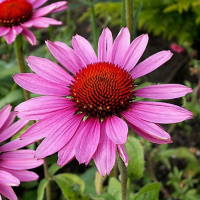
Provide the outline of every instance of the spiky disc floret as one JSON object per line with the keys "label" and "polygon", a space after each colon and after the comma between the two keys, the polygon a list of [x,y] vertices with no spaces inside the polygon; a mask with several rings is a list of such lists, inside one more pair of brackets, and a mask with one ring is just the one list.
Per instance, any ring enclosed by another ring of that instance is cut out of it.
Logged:
{"label": "spiky disc floret", "polygon": [[120,67],[116,66],[113,64],[106,62],[100,62],[98,63],[91,64],[79,71],[74,78],[73,84],[70,85],[71,89],[71,95],[73,99],[76,103],[76,107],[78,107],[78,111],[84,113],[89,116],[97,117],[101,118],[105,118],[111,115],[119,115],[121,111],[126,110],[129,104],[134,98],[134,94],[133,90],[135,85],[133,85],[134,81],[126,70],[124,70]]}
{"label": "spiky disc floret", "polygon": [[7,0],[1,3],[0,4],[0,26],[9,27],[11,27],[27,21],[32,15],[32,11],[33,9],[31,4],[25,0]]}

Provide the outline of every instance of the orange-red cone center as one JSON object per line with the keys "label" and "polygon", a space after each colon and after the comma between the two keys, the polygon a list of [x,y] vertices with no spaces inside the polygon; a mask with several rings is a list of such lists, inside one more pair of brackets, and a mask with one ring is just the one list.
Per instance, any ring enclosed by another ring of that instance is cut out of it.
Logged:
{"label": "orange-red cone center", "polygon": [[76,107],[78,108],[78,112],[82,112],[89,116],[97,117],[102,118],[106,118],[112,115],[119,115],[121,111],[127,110],[128,106],[135,96],[133,91],[134,87],[134,81],[127,71],[113,64],[105,62],[101,63],[97,63],[91,64],[79,71],[74,78],[73,84],[70,85],[71,89],[71,96],[76,103]]}
{"label": "orange-red cone center", "polygon": [[0,4],[0,26],[11,27],[27,21],[32,15],[32,5],[28,2],[25,0],[7,0],[1,3]]}

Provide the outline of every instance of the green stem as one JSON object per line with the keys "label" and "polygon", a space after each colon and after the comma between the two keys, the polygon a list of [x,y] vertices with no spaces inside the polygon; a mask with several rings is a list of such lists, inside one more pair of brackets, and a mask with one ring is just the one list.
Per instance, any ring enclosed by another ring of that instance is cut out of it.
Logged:
{"label": "green stem", "polygon": [[[21,73],[25,73],[26,71],[24,60],[24,56],[22,48],[22,34],[19,34],[16,38],[14,43],[15,45],[15,51],[19,67]],[[29,91],[23,89],[25,98],[26,100],[30,99],[30,95]]]}
{"label": "green stem", "polygon": [[93,0],[90,0],[91,6],[90,4],[91,16],[91,20],[92,30],[93,40],[95,52],[97,49],[97,45],[98,41],[97,34],[97,29],[95,19],[95,11],[94,7]]}
{"label": "green stem", "polygon": [[133,38],[133,0],[125,0],[126,2],[126,24],[129,30],[131,37],[131,42]]}
{"label": "green stem", "polygon": [[121,13],[121,28],[126,26],[126,17],[125,12],[126,14],[125,9],[125,0],[122,0],[122,4]]}
{"label": "green stem", "polygon": [[118,153],[117,157],[117,161],[119,169],[121,176],[121,200],[127,200],[127,182],[128,178],[127,167],[126,167],[124,162],[119,155]]}
{"label": "green stem", "polygon": [[[46,200],[51,200],[51,183],[50,180],[46,188]],[[44,164],[43,165],[45,178],[48,179],[50,178],[48,171],[48,166],[46,161],[44,158]]]}

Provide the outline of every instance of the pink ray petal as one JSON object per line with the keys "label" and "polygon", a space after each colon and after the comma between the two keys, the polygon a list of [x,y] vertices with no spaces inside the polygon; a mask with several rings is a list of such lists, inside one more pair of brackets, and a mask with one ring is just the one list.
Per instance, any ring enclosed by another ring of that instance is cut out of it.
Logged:
{"label": "pink ray petal", "polygon": [[19,120],[13,124],[11,126],[1,133],[0,142],[2,142],[6,140],[11,137],[23,128],[28,124],[29,120],[21,119]]}
{"label": "pink ray petal", "polygon": [[57,160],[58,165],[63,167],[64,165],[68,163],[73,159],[75,158],[75,144],[77,140],[77,139],[79,136],[78,134],[74,134],[74,135],[71,139],[58,153],[58,162]]}
{"label": "pink ray petal", "polygon": [[8,169],[0,167],[0,170],[6,171],[13,175],[14,176],[22,182],[27,182],[36,180],[40,177],[37,174],[31,171],[23,170],[18,170]]}
{"label": "pink ray petal", "polygon": [[63,109],[70,108],[76,104],[70,99],[64,98],[66,97],[47,96],[42,96],[40,97],[33,98],[18,105],[15,109],[16,112],[18,117],[21,118],[32,120],[36,120],[41,119],[55,111],[61,110]]}
{"label": "pink ray petal", "polygon": [[13,43],[16,38],[17,35],[15,34],[14,29],[13,27],[9,29],[11,30],[5,35],[5,39],[8,44],[9,44]]}
{"label": "pink ray petal", "polygon": [[124,146],[125,145],[117,145],[117,147],[119,154],[121,158],[124,162],[126,167],[128,167],[129,158]]}
{"label": "pink ray petal", "polygon": [[92,158],[92,157],[96,150],[99,142],[100,134],[100,126],[99,119],[92,118],[88,118],[87,120],[82,122],[76,133],[77,135],[78,133],[78,137],[75,145],[76,157],[80,164],[83,163],[88,164]]}
{"label": "pink ray petal", "polygon": [[107,136],[116,144],[125,144],[127,140],[128,132],[128,127],[126,123],[120,118],[114,115],[109,117],[108,117],[106,121],[106,128],[105,128]]}
{"label": "pink ray petal", "polygon": [[[1,133],[2,132],[8,128],[13,122],[16,116],[14,111],[12,112],[10,112],[10,114],[6,120],[3,125],[0,129],[0,135]],[[0,117],[0,119],[2,119],[1,121],[3,121],[3,119]]]}
{"label": "pink ray petal", "polygon": [[184,96],[189,93],[193,92],[193,90],[192,89],[187,87],[183,85],[177,84],[162,84],[158,85],[152,85],[144,87],[134,91],[135,96],[139,96],[144,98],[159,99],[171,99],[178,98]]}
{"label": "pink ray petal", "polygon": [[19,170],[31,169],[39,166],[43,164],[44,161],[42,159],[30,158],[29,159],[25,159],[11,160],[3,160],[0,162],[0,166],[6,168],[10,169]]}
{"label": "pink ray petal", "polygon": [[13,186],[19,186],[20,182],[19,179],[18,179],[11,174],[5,171],[0,170],[0,185],[4,184],[2,185]]}
{"label": "pink ray petal", "polygon": [[23,31],[23,28],[22,27],[18,25],[19,26],[14,26],[12,27],[13,29],[14,34],[18,35],[19,34]]}
{"label": "pink ray petal", "polygon": [[153,143],[161,144],[172,143],[170,135],[166,132],[159,126],[153,123],[145,121],[141,119],[137,118],[136,117],[131,115],[132,114],[128,112],[124,112],[120,114],[128,121],[129,125],[137,134]]}
{"label": "pink ray petal", "polygon": [[5,35],[9,32],[11,28],[9,27],[0,27],[0,37]]}
{"label": "pink ray petal", "polygon": [[130,34],[128,28],[122,28],[120,32],[115,40],[113,44],[112,53],[112,57],[111,62],[117,65],[122,66],[124,60],[126,56],[126,52],[130,44]]}
{"label": "pink ray petal", "polygon": [[1,159],[3,160],[18,159],[34,158],[35,152],[34,150],[24,149],[22,150],[12,151],[1,154]]}
{"label": "pink ray petal", "polygon": [[[129,114],[133,116],[131,117],[136,117],[146,121],[157,123],[167,124],[171,123],[175,123],[183,121],[189,119],[191,119],[193,114],[187,110],[178,106],[176,106],[172,104],[157,102],[133,102],[130,107]],[[126,116],[126,111],[125,114]]]}
{"label": "pink ray petal", "polygon": [[1,194],[7,198],[11,200],[18,200],[18,199],[12,188],[9,186],[4,185],[0,184],[0,194]]}
{"label": "pink ray petal", "polygon": [[[52,18],[44,17],[39,17],[31,21],[37,22],[37,21],[45,24],[52,25],[60,25],[63,23],[60,21],[58,21]],[[33,23],[33,27],[36,27],[34,25]]]}
{"label": "pink ray petal", "polygon": [[36,150],[36,152],[35,157],[39,158],[43,158],[54,153],[58,151],[68,143],[73,136],[77,129],[84,115],[83,114],[73,115],[75,113],[73,112],[72,111],[71,115],[67,113],[59,122],[59,124],[57,124],[57,128],[53,133],[48,135],[42,142]]}
{"label": "pink ray petal", "polygon": [[[36,1],[32,1],[33,10],[34,9],[35,9],[39,7],[48,1],[49,0],[34,0]],[[29,0],[29,1],[30,1],[31,0]]]}
{"label": "pink ray petal", "polygon": [[109,175],[115,163],[116,157],[116,148],[117,150],[116,144],[115,144],[107,137],[105,128],[106,124],[105,121],[103,121],[100,126],[100,138],[98,146],[96,151],[93,157],[95,163],[99,172],[100,172],[102,176],[105,176],[107,174]]}
{"label": "pink ray petal", "polygon": [[[57,130],[57,124],[60,124],[60,120],[67,114],[69,115],[73,112],[71,111],[73,110],[74,113],[76,111],[74,110],[70,108],[66,109],[65,109],[57,111],[54,112],[42,119],[33,125],[24,133],[20,136],[21,139],[26,141],[27,140],[31,140],[36,141],[41,139],[53,133]],[[1,146],[0,148],[1,150]]]}
{"label": "pink ray petal", "polygon": [[47,59],[33,56],[29,56],[27,59],[28,64],[31,69],[37,74],[45,79],[65,86],[71,84],[71,80],[74,78],[61,67],[55,63]]}
{"label": "pink ray petal", "polygon": [[19,148],[21,148],[31,144],[35,142],[34,140],[26,139],[22,140],[19,138],[16,139],[11,141],[5,144],[0,147],[0,151],[3,152],[15,150]]}
{"label": "pink ray petal", "polygon": [[12,108],[11,105],[7,105],[1,109],[0,112],[0,120],[1,118],[0,123],[0,130],[8,118],[10,114],[11,108]]}
{"label": "pink ray petal", "polygon": [[147,34],[143,34],[135,39],[131,44],[127,50],[126,54],[122,67],[123,68],[128,71],[130,71],[137,63],[141,57],[145,50],[149,39]]}
{"label": "pink ray petal", "polygon": [[[45,6],[41,8],[40,8],[33,13],[32,18],[35,18],[40,17],[46,15],[50,13],[56,9],[57,9],[66,5],[68,3],[65,1],[61,1],[59,2],[53,3],[49,5]],[[66,6],[65,8],[67,8]]]}
{"label": "pink ray petal", "polygon": [[135,79],[145,75],[153,71],[169,60],[172,57],[173,53],[172,55],[171,51],[161,51],[149,57],[143,61],[133,68],[133,69],[130,73],[130,74],[134,80]]}
{"label": "pink ray petal", "polygon": [[24,74],[15,74],[13,78],[15,82],[23,88],[31,92],[43,95],[61,96],[65,96],[69,95],[69,93],[68,88],[63,86],[64,85],[57,84],[49,81],[36,74],[31,73],[28,73]]}
{"label": "pink ray petal", "polygon": [[64,48],[58,44],[58,45],[49,41],[46,41],[46,44],[48,48],[57,61],[61,64],[72,73],[75,74],[79,71],[80,67],[83,66],[82,63],[78,57],[75,53],[71,48]]}
{"label": "pink ray petal", "polygon": [[86,39],[79,35],[74,35],[72,41],[72,45],[77,55],[79,55],[81,60],[87,65],[93,63],[97,62],[97,57],[95,52],[92,46],[91,45]]}
{"label": "pink ray petal", "polygon": [[99,36],[98,47],[98,62],[110,62],[111,60],[112,50],[112,46],[113,40],[111,30],[110,32],[109,28],[105,28],[102,33],[100,37]]}
{"label": "pink ray petal", "polygon": [[22,33],[30,44],[32,45],[36,45],[36,38],[34,34],[28,29],[27,28],[23,27],[23,32]]}

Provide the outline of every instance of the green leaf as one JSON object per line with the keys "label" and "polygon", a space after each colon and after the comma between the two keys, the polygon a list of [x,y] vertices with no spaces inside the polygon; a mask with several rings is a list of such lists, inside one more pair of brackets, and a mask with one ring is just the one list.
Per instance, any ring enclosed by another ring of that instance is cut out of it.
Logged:
{"label": "green leaf", "polygon": [[126,144],[125,145],[126,150],[130,160],[129,159],[128,170],[128,176],[133,179],[139,179],[143,176],[144,168],[144,153],[143,148],[139,141],[135,138],[131,136],[129,136]]}
{"label": "green leaf", "polygon": [[90,197],[93,199],[91,200],[115,200],[115,199],[112,195],[108,193],[104,193],[104,194],[98,196],[94,196]]}
{"label": "green leaf", "polygon": [[[76,175],[68,173],[62,173],[64,174],[60,174],[53,177],[53,180],[57,183],[60,188],[62,192],[62,193],[66,199],[76,199],[80,198],[83,199],[88,198],[86,197],[84,198],[83,196],[85,185],[84,181]],[[82,196],[83,198],[80,197]]]}
{"label": "green leaf", "polygon": [[152,183],[154,184],[149,184],[140,189],[140,191],[136,194],[134,196],[133,200],[159,200],[159,192],[161,185],[160,183]]}
{"label": "green leaf", "polygon": [[43,200],[44,194],[45,194],[45,190],[50,180],[45,178],[46,179],[42,179],[39,184],[37,191],[37,200]]}
{"label": "green leaf", "polygon": [[51,165],[48,171],[49,171],[49,175],[52,177],[61,167],[56,164],[58,163],[55,163]]}
{"label": "green leaf", "polygon": [[121,186],[120,182],[115,178],[113,177],[111,178],[110,178],[108,186],[108,193],[114,197],[115,197],[115,200],[121,200]]}

